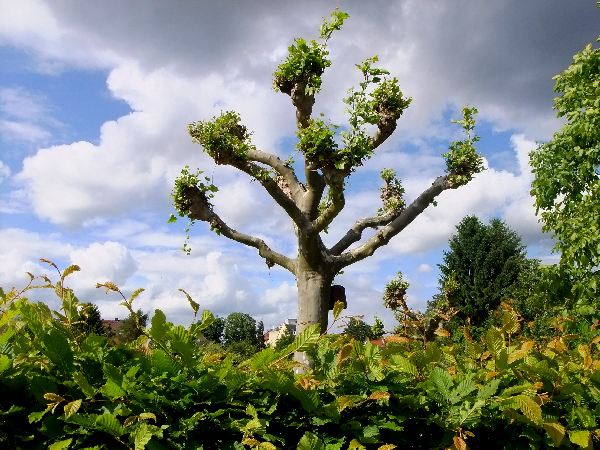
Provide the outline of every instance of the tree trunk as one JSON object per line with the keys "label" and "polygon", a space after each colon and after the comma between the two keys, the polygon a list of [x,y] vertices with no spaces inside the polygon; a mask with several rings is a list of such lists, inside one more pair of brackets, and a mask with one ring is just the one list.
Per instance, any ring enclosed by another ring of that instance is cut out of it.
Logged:
{"label": "tree trunk", "polygon": [[[316,323],[321,324],[321,331],[324,332],[327,328],[329,305],[329,300],[332,277],[324,275],[322,272],[311,270],[299,270],[297,276],[298,298],[298,314],[297,335],[309,326]],[[296,352],[293,359],[309,368],[312,364],[305,352]]]}

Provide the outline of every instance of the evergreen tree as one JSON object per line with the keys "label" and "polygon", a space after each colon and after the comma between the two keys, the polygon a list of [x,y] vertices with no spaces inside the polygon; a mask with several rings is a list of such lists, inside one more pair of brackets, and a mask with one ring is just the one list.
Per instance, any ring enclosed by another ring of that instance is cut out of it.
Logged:
{"label": "evergreen tree", "polygon": [[449,242],[450,250],[445,252],[443,264],[439,265],[441,272],[440,285],[451,307],[458,309],[457,319],[464,322],[468,317],[472,326],[479,327],[485,323],[493,310],[498,307],[502,299],[507,297],[511,288],[517,281],[526,260],[521,238],[498,219],[493,219],[487,226],[474,216],[468,216],[461,221]]}
{"label": "evergreen tree", "polygon": [[92,333],[102,336],[107,335],[109,330],[106,329],[102,323],[100,311],[96,305],[92,303],[82,303],[80,306],[80,315],[81,321],[75,325],[76,329],[81,333],[85,335]]}

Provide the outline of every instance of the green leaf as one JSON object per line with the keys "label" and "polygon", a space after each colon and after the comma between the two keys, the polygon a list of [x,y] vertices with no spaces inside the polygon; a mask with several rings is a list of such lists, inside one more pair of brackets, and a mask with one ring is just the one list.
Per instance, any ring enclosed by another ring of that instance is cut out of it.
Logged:
{"label": "green leaf", "polygon": [[169,328],[166,322],[166,317],[164,313],[160,310],[156,309],[153,317],[151,323],[150,335],[154,340],[159,341],[163,340]]}
{"label": "green leaf", "polygon": [[92,386],[89,383],[85,376],[80,372],[76,372],[72,375],[75,382],[84,394],[89,398],[93,397],[96,393],[96,389]]}
{"label": "green leaf", "polygon": [[170,214],[169,219],[168,217],[167,223],[173,223],[177,221],[177,217],[173,214]]}
{"label": "green leaf", "polygon": [[65,419],[68,419],[77,413],[82,404],[82,401],[83,400],[79,399],[68,403],[64,406]]}
{"label": "green leaf", "polygon": [[125,431],[123,427],[115,416],[109,413],[105,413],[98,416],[95,421],[96,426],[101,430],[105,431],[114,436],[119,437],[124,434]]}
{"label": "green leaf", "polygon": [[193,300],[189,293],[188,293],[183,289],[179,288],[181,289],[178,290],[185,294],[186,297],[191,307],[194,312],[194,315],[196,315],[199,309],[199,304]]}
{"label": "green leaf", "polygon": [[310,432],[306,432],[299,441],[297,446],[297,450],[326,450],[323,442],[319,437],[314,434]]}
{"label": "green leaf", "polygon": [[6,355],[2,354],[0,356],[0,373],[1,373],[7,370],[12,366],[12,362],[10,358]]}
{"label": "green leaf", "polygon": [[134,442],[135,450],[141,450],[145,449],[146,445],[153,437],[153,433],[149,426],[146,423],[142,422],[132,434]]}
{"label": "green leaf", "polygon": [[404,356],[400,354],[393,354],[391,358],[392,367],[402,373],[407,373],[415,377],[418,375],[418,370],[416,366],[409,359]]}
{"label": "green leaf", "polygon": [[61,332],[56,329],[52,328],[49,332],[42,335],[42,340],[46,349],[46,354],[54,364],[64,370],[68,370],[72,368],[73,360],[73,353],[67,338]]}
{"label": "green leaf", "polygon": [[495,395],[498,389],[501,380],[495,379],[488,383],[479,390],[477,394],[477,399],[485,400],[494,395]]}
{"label": "green leaf", "polygon": [[514,398],[514,400],[523,414],[530,420],[537,425],[541,425],[543,421],[542,416],[541,407],[532,399],[524,395],[519,395]]}
{"label": "green leaf", "polygon": [[51,405],[44,409],[46,410],[33,412],[28,415],[28,420],[30,424],[38,422],[51,410],[52,406]]}
{"label": "green leaf", "polygon": [[52,444],[48,447],[48,450],[62,450],[67,449],[70,445],[72,441],[72,437],[67,439],[56,442]]}
{"label": "green leaf", "polygon": [[321,328],[320,324],[316,323],[309,326],[305,329],[296,337],[295,341],[280,353],[280,357],[284,357],[292,353],[297,352],[304,351],[317,342],[320,336],[320,332]]}
{"label": "green leaf", "polygon": [[574,431],[569,431],[569,438],[570,442],[577,445],[582,448],[590,449],[594,447],[592,447],[592,437],[590,432],[586,430],[578,430]]}

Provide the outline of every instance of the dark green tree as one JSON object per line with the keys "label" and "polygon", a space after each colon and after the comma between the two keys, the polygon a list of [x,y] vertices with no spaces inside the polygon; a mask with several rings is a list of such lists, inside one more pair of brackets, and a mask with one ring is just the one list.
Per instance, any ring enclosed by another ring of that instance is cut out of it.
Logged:
{"label": "dark green tree", "polygon": [[531,192],[535,199],[535,204],[544,226],[544,231],[552,233],[556,241],[555,249],[561,254],[560,264],[564,279],[571,283],[576,297],[598,302],[600,287],[600,81],[600,49],[589,44],[580,52],[574,55],[572,64],[555,78],[555,91],[559,94],[553,103],[557,114],[566,122],[562,129],[554,134],[552,139],[530,154],[530,160],[534,175]]}
{"label": "dark green tree", "polygon": [[499,219],[493,219],[486,225],[473,215],[463,219],[456,228],[456,232],[449,241],[449,251],[444,252],[443,264],[439,265],[441,273],[440,284],[450,307],[458,309],[456,318],[463,323],[468,317],[474,328],[484,324],[503,299],[509,294],[509,290],[517,281],[526,260],[524,249],[519,235],[510,229]]}
{"label": "dark green tree", "polygon": [[224,329],[224,343],[229,348],[236,348],[243,345],[241,343],[247,344],[256,350],[262,347],[262,333],[259,341],[258,336],[258,329],[257,324],[254,318],[247,314],[239,312],[233,312],[226,317]]}
{"label": "dark green tree", "polygon": [[142,309],[138,309],[135,313],[131,313],[127,318],[122,321],[120,326],[116,333],[116,338],[118,342],[131,342],[138,338],[141,334],[140,328],[146,327],[148,319],[148,314],[143,313]]}
{"label": "dark green tree", "polygon": [[371,326],[366,323],[362,320],[354,317],[351,317],[348,322],[346,327],[342,333],[348,335],[356,340],[362,342],[366,341],[367,339],[371,339],[372,333]]}
{"label": "dark green tree", "polygon": [[78,332],[85,335],[92,333],[102,336],[108,335],[108,329],[103,325],[100,312],[97,306],[92,303],[82,303],[80,306],[80,316],[81,320],[75,324],[75,327]]}
{"label": "dark green tree", "polygon": [[217,343],[223,343],[223,336],[225,325],[225,320],[221,317],[217,317],[214,322],[209,325],[202,333],[206,339],[212,342]]}

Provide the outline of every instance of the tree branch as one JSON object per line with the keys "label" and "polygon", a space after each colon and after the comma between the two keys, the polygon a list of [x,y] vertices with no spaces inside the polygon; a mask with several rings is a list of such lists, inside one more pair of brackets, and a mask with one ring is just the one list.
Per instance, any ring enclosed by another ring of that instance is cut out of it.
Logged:
{"label": "tree branch", "polygon": [[328,251],[333,255],[339,255],[353,244],[361,239],[363,231],[367,228],[378,228],[391,222],[397,213],[393,211],[391,211],[383,215],[365,218],[357,221],[348,232]]}
{"label": "tree branch", "polygon": [[306,89],[307,81],[301,81],[296,83],[289,93],[293,104],[296,108],[296,119],[298,128],[305,128],[308,124],[315,101],[314,95],[306,95]]}
{"label": "tree branch", "polygon": [[265,164],[274,169],[285,181],[291,193],[293,199],[296,200],[306,191],[298,180],[294,171],[294,170],[287,166],[281,159],[274,155],[257,149],[252,149],[248,151],[247,156],[249,160]]}
{"label": "tree branch", "polygon": [[280,188],[275,180],[269,176],[265,176],[265,169],[254,163],[244,160],[235,160],[229,162],[229,164],[246,173],[260,182],[261,184],[270,195],[286,212],[298,227],[299,229],[307,231],[311,228],[311,222],[302,214],[295,201],[291,198]]}
{"label": "tree branch", "polygon": [[325,229],[342,210],[345,205],[345,198],[342,184],[339,189],[335,189],[332,187],[330,187],[332,194],[332,199],[331,204],[327,207],[323,213],[316,218],[313,222],[313,228],[317,233]]}
{"label": "tree branch", "polygon": [[397,124],[397,119],[390,115],[382,115],[377,125],[378,129],[374,136],[371,139],[371,144],[374,150],[380,145],[395,131]]}
{"label": "tree branch", "polygon": [[221,219],[219,215],[212,210],[212,206],[208,203],[203,193],[196,187],[192,187],[185,190],[185,195],[190,204],[189,211],[189,218],[195,220],[200,220],[210,223],[212,229],[217,231],[228,238],[251,247],[258,249],[260,256],[266,259],[267,265],[271,266],[276,264],[286,269],[295,275],[296,269],[296,264],[295,260],[289,258],[271,249],[262,239],[242,233],[230,227]]}
{"label": "tree branch", "polygon": [[363,244],[359,247],[351,251],[342,254],[335,259],[335,265],[338,270],[370,256],[379,248],[385,245],[395,236],[407,226],[432,203],[436,196],[445,190],[453,187],[449,181],[447,176],[440,176],[433,182],[431,186],[422,193],[405,209],[400,212],[392,221]]}

